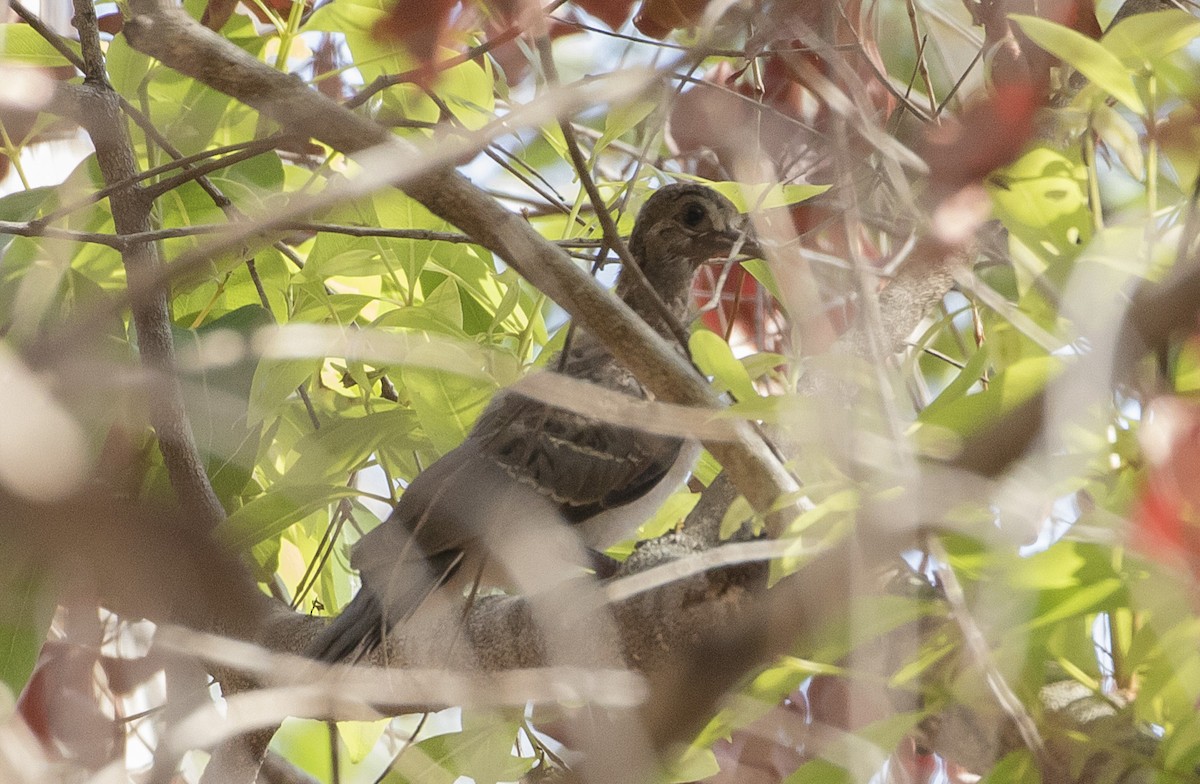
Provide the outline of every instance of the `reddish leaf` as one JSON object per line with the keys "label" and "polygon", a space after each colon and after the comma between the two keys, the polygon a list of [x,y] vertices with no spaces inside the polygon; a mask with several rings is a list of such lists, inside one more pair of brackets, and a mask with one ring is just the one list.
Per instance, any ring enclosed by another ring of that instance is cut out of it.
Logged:
{"label": "reddish leaf", "polygon": [[18,699],[17,709],[23,720],[49,753],[62,755],[95,770],[110,762],[122,750],[122,728],[102,711],[95,698],[95,667],[99,656],[92,650],[65,642],[52,642],[45,643],[33,673]]}
{"label": "reddish leaf", "polygon": [[1151,402],[1138,437],[1150,467],[1146,482],[1134,513],[1134,541],[1151,557],[1187,569],[1200,582],[1200,481],[1200,404],[1184,398],[1162,397]]}
{"label": "reddish leaf", "polygon": [[202,25],[214,31],[219,31],[230,19],[236,8],[238,0],[208,0],[200,20]]}
{"label": "reddish leaf", "polygon": [[635,26],[645,35],[659,39],[665,38],[674,29],[684,28],[694,26],[700,19],[708,4],[708,0],[644,0],[634,19]]}
{"label": "reddish leaf", "polygon": [[443,45],[449,27],[452,11],[459,5],[458,0],[428,0],[414,3],[407,0],[395,0],[386,15],[375,25],[374,32],[377,37],[401,43],[419,63],[417,83],[428,86],[436,74],[433,58],[439,46]]}
{"label": "reddish leaf", "polygon": [[905,774],[900,780],[910,782],[914,784],[926,784],[934,780],[938,772],[938,760],[937,756],[919,745],[912,737],[903,739],[892,755],[892,761],[898,765]]}
{"label": "reddish leaf", "polygon": [[314,76],[325,76],[316,82],[318,91],[337,102],[345,98],[345,82],[340,71],[337,56],[338,48],[337,44],[331,35],[325,33],[313,53],[313,66]]}
{"label": "reddish leaf", "polygon": [[113,13],[103,15],[98,17],[98,26],[101,31],[108,34],[113,35],[120,33],[123,28],[123,15],[119,9]]}
{"label": "reddish leaf", "polygon": [[[490,54],[503,71],[506,82],[510,85],[514,85],[522,79],[529,69],[530,63],[527,53],[515,41],[522,31],[521,25],[490,19],[487,28],[487,38],[493,45]],[[551,16],[547,25],[547,35],[552,41],[564,36],[583,32],[582,28],[573,23],[573,16],[569,13],[567,20]]]}
{"label": "reddish leaf", "polygon": [[969,185],[979,184],[990,172],[1015,160],[1033,136],[1035,111],[1042,105],[1042,94],[1033,86],[1027,83],[1001,86],[984,99],[971,102],[958,119],[947,118],[941,125],[928,129],[919,151],[930,167],[930,195],[933,203],[939,203]]}
{"label": "reddish leaf", "polygon": [[1102,32],[1095,14],[1094,4],[1089,0],[986,0],[980,3],[967,3],[975,23],[985,28],[984,49],[990,52],[988,63],[993,85],[1029,84],[1044,92],[1050,82],[1048,69],[1057,64],[1057,59],[1035,45],[1008,18],[1011,13],[1034,15],[1062,24],[1094,39],[1100,39]]}

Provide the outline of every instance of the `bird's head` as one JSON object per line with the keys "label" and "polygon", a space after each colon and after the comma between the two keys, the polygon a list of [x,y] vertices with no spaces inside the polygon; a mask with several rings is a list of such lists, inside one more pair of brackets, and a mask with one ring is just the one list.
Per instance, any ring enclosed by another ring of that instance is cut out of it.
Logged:
{"label": "bird's head", "polygon": [[725,259],[738,245],[749,249],[754,243],[747,239],[748,221],[729,200],[713,189],[694,183],[679,183],[661,187],[648,199],[639,212],[629,243],[630,252],[646,272],[648,277],[653,278],[653,267],[665,263],[687,263],[691,272],[707,261]]}

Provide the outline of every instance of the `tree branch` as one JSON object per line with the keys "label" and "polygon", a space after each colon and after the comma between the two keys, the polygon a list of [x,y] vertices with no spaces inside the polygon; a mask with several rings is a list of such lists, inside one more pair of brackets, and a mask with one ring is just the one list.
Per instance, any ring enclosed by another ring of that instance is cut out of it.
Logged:
{"label": "tree branch", "polygon": [[[161,372],[166,381],[163,394],[149,399],[150,416],[171,481],[182,506],[208,531],[226,516],[205,472],[184,407],[181,389],[174,375],[174,348],[166,289],[160,288],[133,301],[133,316],[141,356],[147,366]],[[85,82],[79,97],[84,108],[82,121],[96,149],[97,161],[107,183],[134,179],[136,167],[118,96],[107,82],[93,4],[87,0],[75,0],[75,24],[80,32]],[[132,186],[109,197],[117,234],[133,234],[151,231],[150,203]],[[143,243],[128,247],[121,253],[131,288],[156,273],[161,264],[155,245]]]}
{"label": "tree branch", "polygon": [[[456,225],[501,258],[583,324],[657,396],[671,402],[717,408],[720,404],[706,382],[656,333],[525,222],[453,170],[439,169],[410,178],[400,187],[435,214]],[[179,8],[169,8],[156,0],[139,0],[131,5],[134,14],[123,30],[133,47],[263,112],[289,130],[309,135],[348,155],[379,146],[402,158],[414,156],[414,147],[374,123],[347,110],[304,85],[300,80],[272,69],[187,17]],[[795,481],[750,426],[742,424],[737,442],[714,444],[709,447],[756,509],[770,512],[776,500],[799,489]]]}

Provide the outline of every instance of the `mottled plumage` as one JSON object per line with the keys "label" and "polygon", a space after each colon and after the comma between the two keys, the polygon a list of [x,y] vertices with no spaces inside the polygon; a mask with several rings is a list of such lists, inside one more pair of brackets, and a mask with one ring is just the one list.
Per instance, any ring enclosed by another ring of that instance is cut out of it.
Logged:
{"label": "mottled plumage", "polygon": [[[575,414],[506,390],[499,392],[485,410],[464,442],[414,478],[389,518],[354,547],[351,564],[361,572],[363,584],[358,595],[313,643],[310,654],[333,662],[378,645],[389,628],[405,619],[429,593],[472,559],[485,558],[495,545],[515,538],[515,527],[540,516],[576,524],[584,542],[591,546],[607,546],[633,530],[681,483],[695,458],[696,445]],[[678,321],[686,320],[692,278],[701,263],[727,254],[744,233],[743,221],[731,203],[711,189],[693,183],[662,187],[641,208],[628,248],[649,281]],[[585,329],[577,329],[559,372],[635,397],[647,396],[640,383]],[[661,334],[669,337],[671,329],[631,274],[621,273],[616,294]]]}

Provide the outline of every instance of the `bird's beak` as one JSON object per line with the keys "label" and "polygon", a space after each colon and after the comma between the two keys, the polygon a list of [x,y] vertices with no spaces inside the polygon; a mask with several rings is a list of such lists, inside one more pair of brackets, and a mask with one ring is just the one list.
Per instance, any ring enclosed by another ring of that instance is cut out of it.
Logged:
{"label": "bird's beak", "polygon": [[738,221],[719,234],[718,246],[720,255],[713,258],[711,262],[722,263],[732,258],[743,257],[762,258],[762,250],[754,235],[748,216],[742,215]]}

